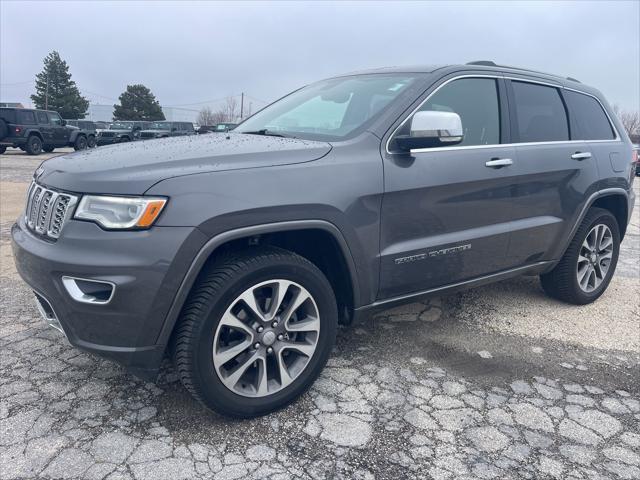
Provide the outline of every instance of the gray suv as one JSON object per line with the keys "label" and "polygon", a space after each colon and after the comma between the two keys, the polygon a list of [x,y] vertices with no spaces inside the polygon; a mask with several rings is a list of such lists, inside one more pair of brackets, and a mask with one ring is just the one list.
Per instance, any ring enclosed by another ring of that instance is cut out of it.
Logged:
{"label": "gray suv", "polygon": [[521,275],[540,275],[543,290],[556,299],[573,304],[593,303],[604,292],[612,278],[633,205],[634,155],[627,135],[600,92],[575,80],[478,61],[469,65],[383,69],[331,78],[304,87],[265,108],[225,135],[161,139],[55,157],[36,170],[24,214],[11,229],[17,270],[33,290],[43,317],[79,348],[115,359],[143,378],[153,379],[165,354],[170,356],[186,389],[204,405],[224,414],[243,417],[265,414],[294,401],[318,377],[332,350],[338,323],[353,323],[381,309]]}

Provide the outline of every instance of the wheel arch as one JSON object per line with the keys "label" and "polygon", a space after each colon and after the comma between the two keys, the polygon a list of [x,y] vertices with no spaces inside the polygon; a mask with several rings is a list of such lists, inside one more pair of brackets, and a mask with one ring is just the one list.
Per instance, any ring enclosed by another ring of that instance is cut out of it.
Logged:
{"label": "wheel arch", "polygon": [[[339,229],[332,223],[322,220],[302,220],[281,222],[240,228],[221,233],[207,241],[197,254],[188,269],[173,300],[156,343],[160,345],[168,345],[171,335],[174,330],[181,311],[198,276],[205,266],[216,259],[219,254],[231,248],[243,247],[260,244],[278,246],[294,252],[306,258],[316,265],[328,278],[339,302],[340,316],[345,318],[347,322],[351,320],[354,307],[360,296],[358,280],[355,264],[346,240]],[[326,254],[339,254],[327,262]],[[313,245],[313,248],[305,248],[305,242],[300,240],[307,240],[306,245]],[[319,253],[308,253],[312,250]]]}

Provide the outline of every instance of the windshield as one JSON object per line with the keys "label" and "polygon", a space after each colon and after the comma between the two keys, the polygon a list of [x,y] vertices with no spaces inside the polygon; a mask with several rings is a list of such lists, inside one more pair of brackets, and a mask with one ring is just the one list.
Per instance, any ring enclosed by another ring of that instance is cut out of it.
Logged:
{"label": "windshield", "polygon": [[133,122],[113,122],[115,123],[111,124],[109,128],[113,130],[131,130],[133,127]]}
{"label": "windshield", "polygon": [[151,124],[146,128],[153,130],[170,130],[171,128],[170,124],[165,122],[155,122]]}
{"label": "windshield", "polygon": [[377,115],[416,79],[412,76],[396,74],[372,74],[330,79],[307,86],[295,92],[260,111],[235,128],[233,132],[250,133],[276,134],[298,138],[336,141],[343,139]]}

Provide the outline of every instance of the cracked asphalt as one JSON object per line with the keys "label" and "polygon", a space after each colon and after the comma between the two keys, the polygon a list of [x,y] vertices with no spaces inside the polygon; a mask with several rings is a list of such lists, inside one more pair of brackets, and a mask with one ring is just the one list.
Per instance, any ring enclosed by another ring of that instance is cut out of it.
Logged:
{"label": "cracked asphalt", "polygon": [[204,410],[184,390],[167,361],[156,384],[140,381],[112,362],[77,351],[39,319],[28,287],[17,277],[10,253],[8,231],[20,211],[27,182],[44,155],[36,158],[13,152],[0,156],[0,234],[0,478],[141,479],[287,479],[294,478],[395,479],[550,478],[573,479],[640,479],[640,207],[636,208],[611,287],[597,303],[583,307],[566,306],[544,297],[536,277],[519,278],[456,295],[386,311],[362,325],[341,329],[331,361],[319,380],[300,400],[280,412],[253,420],[230,420]]}

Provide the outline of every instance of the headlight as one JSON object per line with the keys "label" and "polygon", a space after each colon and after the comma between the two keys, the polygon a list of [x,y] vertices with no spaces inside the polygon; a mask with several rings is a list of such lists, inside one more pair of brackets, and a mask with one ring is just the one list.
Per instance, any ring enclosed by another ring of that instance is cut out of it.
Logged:
{"label": "headlight", "polygon": [[151,227],[163,209],[167,199],[158,197],[124,197],[84,195],[81,200],[75,213],[74,218],[93,221],[107,229],[142,229]]}

